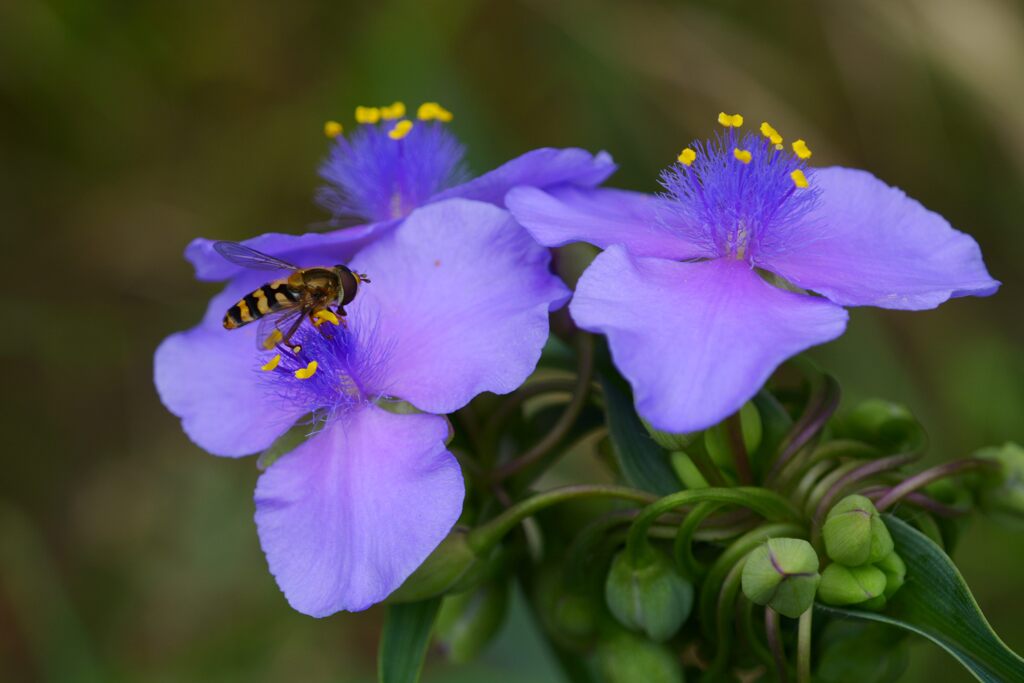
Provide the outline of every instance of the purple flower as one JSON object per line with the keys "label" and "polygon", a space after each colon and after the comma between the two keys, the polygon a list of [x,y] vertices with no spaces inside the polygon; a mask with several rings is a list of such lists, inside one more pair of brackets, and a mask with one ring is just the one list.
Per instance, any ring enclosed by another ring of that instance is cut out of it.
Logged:
{"label": "purple flower", "polygon": [[[327,243],[336,259],[343,263],[361,248],[391,230],[416,208],[451,198],[473,199],[504,207],[504,198],[509,189],[522,185],[553,189],[568,187],[592,187],[604,181],[616,169],[608,153],[594,155],[581,149],[536,149],[476,178],[466,181],[468,175],[463,162],[464,148],[444,124],[452,116],[433,102],[420,106],[416,121],[404,118],[405,106],[399,103],[384,108],[357,108],[356,117],[360,123],[350,136],[337,135],[320,173],[326,183],[317,193],[318,202],[332,213],[332,224],[356,225],[329,233],[329,243],[323,234],[292,235],[268,233],[244,242],[247,246],[299,264]],[[197,279],[217,281],[232,279],[242,272],[240,268],[224,260],[213,248],[214,240],[198,238],[187,247],[186,258],[195,266]]]}
{"label": "purple flower", "polygon": [[609,189],[513,189],[506,199],[512,213],[541,243],[552,247],[582,240],[605,249],[581,277],[570,310],[580,327],[607,335],[614,361],[633,386],[638,411],[657,428],[677,433],[704,429],[740,409],[783,360],[807,348],[836,338],[844,331],[848,315],[841,306],[869,305],[904,310],[930,309],[952,297],[993,294],[999,285],[986,271],[977,243],[938,215],[864,171],[835,167],[810,170],[805,163],[812,153],[801,139],[787,152],[778,133],[765,122],[759,134],[737,135],[742,117],[721,114],[720,121],[728,129],[710,141],[686,149],[660,179],[666,194],[655,196]]}
{"label": "purple flower", "polygon": [[[254,325],[230,331],[211,326],[233,300],[253,287],[251,276],[238,277],[211,303],[204,324],[166,339],[155,354],[155,382],[164,404],[179,417],[190,439],[216,455],[239,456],[262,451],[295,424],[309,424],[310,438],[272,464],[257,484],[255,520],[270,569],[293,608],[313,616],[365,609],[395,590],[447,534],[460,515],[464,487],[458,464],[445,445],[450,428],[443,415],[457,409],[481,392],[507,393],[520,385],[535,367],[548,334],[548,312],[568,299],[568,290],[548,271],[549,255],[501,209],[485,203],[456,199],[418,209],[401,226],[362,250],[350,265],[374,277],[348,307],[348,326],[304,326],[294,339],[300,351],[257,352]],[[335,263],[337,246],[331,235],[303,237],[309,262]],[[422,412],[403,415],[385,408],[397,400],[406,401]]]}

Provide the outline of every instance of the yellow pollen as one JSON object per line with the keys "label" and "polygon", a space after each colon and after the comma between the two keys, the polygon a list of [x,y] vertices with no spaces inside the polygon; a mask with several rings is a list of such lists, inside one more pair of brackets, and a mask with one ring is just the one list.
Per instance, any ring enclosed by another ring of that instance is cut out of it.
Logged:
{"label": "yellow pollen", "polygon": [[329,120],[324,123],[324,132],[325,136],[332,139],[338,137],[343,131],[343,126],[339,121]]}
{"label": "yellow pollen", "polygon": [[690,166],[696,158],[696,154],[695,151],[689,148],[684,148],[678,156],[678,161],[686,166]]}
{"label": "yellow pollen", "polygon": [[317,328],[325,322],[329,322],[336,326],[340,324],[338,317],[331,311],[327,309],[315,311],[314,316],[315,319],[314,324]]}
{"label": "yellow pollen", "polygon": [[436,102],[427,102],[420,105],[417,111],[417,118],[424,121],[437,120],[446,123],[450,122],[453,118],[452,113],[440,105]]}
{"label": "yellow pollen", "polygon": [[784,146],[780,143],[776,144],[774,146],[776,150],[780,151],[784,149]]}
{"label": "yellow pollen", "polygon": [[383,120],[393,120],[402,118],[406,113],[406,108],[404,103],[400,102],[395,102],[389,106],[380,107],[380,115]]}
{"label": "yellow pollen", "polygon": [[725,127],[732,127],[737,128],[742,126],[744,121],[743,116],[739,114],[734,114],[730,115],[724,112],[720,112],[718,116],[718,123]]}
{"label": "yellow pollen", "polygon": [[355,111],[355,117],[357,122],[361,124],[374,124],[378,123],[381,117],[381,110],[375,107],[358,106]]}
{"label": "yellow pollen", "polygon": [[802,139],[798,139],[792,143],[792,147],[795,154],[801,159],[809,159],[812,155],[811,150],[807,147],[806,142]]}
{"label": "yellow pollen", "polygon": [[801,169],[797,169],[792,171],[790,175],[794,183],[797,188],[807,188],[809,185],[808,181],[804,173]]}
{"label": "yellow pollen", "polygon": [[279,365],[281,358],[280,354],[276,354],[273,358],[261,367],[261,371],[272,371]]}
{"label": "yellow pollen", "polygon": [[400,140],[406,136],[410,132],[413,127],[413,122],[407,119],[403,119],[396,124],[393,129],[388,132],[388,136],[393,140]]}
{"label": "yellow pollen", "polygon": [[283,337],[282,333],[277,328],[263,341],[262,346],[268,350],[273,349],[275,345],[281,341]]}
{"label": "yellow pollen", "polygon": [[752,161],[752,156],[751,152],[737,148],[734,148],[733,154],[736,159],[744,164],[748,164]]}
{"label": "yellow pollen", "polygon": [[766,121],[761,123],[760,130],[763,136],[769,139],[772,144],[777,146],[781,144],[783,140],[782,136]]}
{"label": "yellow pollen", "polygon": [[296,345],[292,347],[293,354],[294,353],[298,354],[297,353],[301,352],[302,347],[300,345]]}
{"label": "yellow pollen", "polygon": [[304,368],[297,369],[294,373],[295,377],[303,380],[308,379],[316,373],[318,365],[317,361],[313,360]]}

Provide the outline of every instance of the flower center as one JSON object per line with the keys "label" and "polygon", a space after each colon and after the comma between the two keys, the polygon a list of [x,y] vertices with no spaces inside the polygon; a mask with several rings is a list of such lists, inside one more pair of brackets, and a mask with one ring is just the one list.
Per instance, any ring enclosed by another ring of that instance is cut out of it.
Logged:
{"label": "flower center", "polygon": [[786,150],[781,135],[767,122],[762,123],[759,133],[740,134],[738,130],[743,124],[743,116],[721,113],[718,121],[726,129],[707,142],[696,142],[679,153],[677,163],[663,171],[660,179],[668,197],[667,210],[660,218],[668,229],[683,233],[686,238],[702,246],[709,256],[745,260],[754,264],[760,256],[777,252],[786,246],[786,233],[804,219],[817,200],[817,190],[811,188],[805,172],[811,153],[803,139],[792,142],[792,152]]}
{"label": "flower center", "polygon": [[[388,346],[375,336],[375,325],[363,325],[351,318],[343,324],[333,315],[318,319],[319,326],[305,325],[292,339],[290,348],[279,344],[270,358],[262,358],[260,362],[266,361],[260,368],[268,391],[274,392],[277,396],[314,414],[337,415],[376,399],[383,393],[382,371],[388,355]],[[352,328],[358,324],[360,332]]]}
{"label": "flower center", "polygon": [[464,175],[464,148],[443,125],[452,119],[452,114],[436,103],[426,103],[418,107],[416,121],[406,118],[405,104],[397,102],[385,107],[357,107],[355,117],[359,127],[346,138],[341,123],[330,121],[324,125],[325,134],[335,140],[328,157],[321,167],[320,175],[326,182],[317,193],[317,201],[332,213],[335,222],[372,222],[393,220],[403,217],[441,191],[461,181]]}

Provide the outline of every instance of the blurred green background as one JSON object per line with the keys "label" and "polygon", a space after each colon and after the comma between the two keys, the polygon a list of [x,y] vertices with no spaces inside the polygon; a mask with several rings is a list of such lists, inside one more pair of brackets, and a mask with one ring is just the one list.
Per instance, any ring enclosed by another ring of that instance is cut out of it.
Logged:
{"label": "blurred green background", "polygon": [[[650,191],[655,175],[689,139],[711,133],[718,110],[736,111],[810,141],[816,163],[861,166],[905,190],[977,238],[1002,289],[993,299],[960,299],[929,313],[854,311],[849,334],[815,354],[841,378],[848,400],[878,395],[908,403],[934,436],[933,457],[952,458],[985,444],[1024,439],[1024,229],[1024,6],[1009,0],[853,0],[819,2],[506,0],[244,3],[219,0],[160,2],[5,0],[0,3],[0,218],[8,274],[2,339],[4,461],[0,484],[0,681],[370,681],[380,610],[317,621],[290,611],[266,570],[251,519],[255,463],[207,457],[190,443],[157,400],[151,381],[151,353],[165,335],[194,324],[215,287],[194,282],[181,250],[193,236],[240,238],[268,230],[299,231],[325,217],[311,202],[327,117],[350,122],[354,105],[437,99],[455,112],[453,128],[467,145],[472,169],[480,172],[533,147],[574,145],[611,151],[621,165],[615,184]],[[979,519],[957,558],[991,622],[1013,648],[1024,652],[1024,538]],[[477,667],[456,671],[437,660],[428,665],[428,681],[556,681],[524,619],[517,616]],[[967,681],[938,650],[921,644],[906,681]]]}

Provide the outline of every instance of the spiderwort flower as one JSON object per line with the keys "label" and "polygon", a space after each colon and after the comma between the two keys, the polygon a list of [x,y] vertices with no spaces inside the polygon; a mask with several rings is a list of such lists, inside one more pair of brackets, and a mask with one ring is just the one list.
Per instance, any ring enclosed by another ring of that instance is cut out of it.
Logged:
{"label": "spiderwort flower", "polygon": [[[593,154],[581,149],[540,148],[526,153],[474,179],[469,179],[463,162],[465,150],[446,125],[454,116],[437,103],[429,102],[418,107],[414,117],[400,101],[385,107],[357,107],[355,115],[357,127],[347,136],[341,123],[328,120],[323,131],[332,142],[330,152],[319,172],[326,184],[317,192],[317,201],[331,213],[331,224],[348,227],[325,234],[288,235],[270,232],[242,242],[247,246],[299,264],[327,245],[338,262],[345,262],[362,247],[397,227],[415,208],[452,198],[474,199],[504,207],[504,197],[510,188],[523,185],[554,189],[565,187],[592,187],[604,181],[616,169],[608,153]],[[186,258],[195,266],[197,279],[212,281],[228,280],[243,276],[244,270],[224,260],[213,248],[214,240],[198,238],[187,247]]]}
{"label": "spiderwort flower", "polygon": [[933,308],[951,297],[994,294],[999,285],[986,271],[977,243],[938,215],[864,171],[838,167],[809,169],[811,149],[799,139],[787,150],[779,133],[765,122],[757,133],[738,134],[743,117],[722,113],[718,120],[726,129],[710,141],[689,146],[660,177],[666,194],[656,196],[610,189],[513,189],[505,201],[515,217],[543,244],[554,247],[581,240],[605,248],[580,279],[570,310],[579,327],[607,335],[615,364],[633,385],[638,412],[659,430],[684,433],[705,428],[736,412],[759,388],[781,361],[807,348],[836,338],[844,331],[848,313],[841,307],[866,305],[909,310]]}
{"label": "spiderwort flower", "polygon": [[[548,270],[549,256],[502,208],[457,198],[414,211],[400,227],[364,249],[351,262],[352,267],[373,274],[373,286],[364,288],[348,308],[347,326],[305,325],[294,339],[298,349],[258,352],[253,326],[228,331],[205,324],[167,338],[155,354],[155,382],[164,404],[181,419],[185,431],[196,443],[213,454],[236,457],[264,450],[293,425],[308,418],[312,433],[299,447],[275,461],[260,477],[256,490],[256,524],[271,571],[293,608],[312,616],[365,609],[396,589],[449,532],[461,512],[464,487],[458,464],[444,446],[450,429],[443,414],[456,410],[480,392],[508,393],[522,383],[535,366],[548,333],[548,312],[566,301],[569,290]],[[212,302],[205,321],[220,317],[225,301],[244,293],[235,283]],[[400,415],[381,407],[400,398],[423,412]],[[319,237],[320,262],[333,262],[331,236]],[[309,249],[318,250],[317,240],[308,236]]]}

